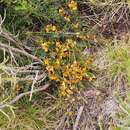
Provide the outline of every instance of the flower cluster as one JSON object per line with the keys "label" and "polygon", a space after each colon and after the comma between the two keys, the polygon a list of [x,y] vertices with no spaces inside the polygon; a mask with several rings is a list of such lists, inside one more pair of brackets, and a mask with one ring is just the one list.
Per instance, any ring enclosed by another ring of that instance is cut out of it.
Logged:
{"label": "flower cluster", "polygon": [[[69,96],[74,94],[75,90],[76,92],[77,90],[76,86],[81,82],[84,80],[86,80],[91,81],[94,77],[94,76],[90,74],[89,69],[92,63],[92,59],[90,56],[90,55],[85,56],[82,52],[83,52],[84,48],[79,46],[79,45],[77,42],[80,35],[81,34],[76,33],[77,37],[77,38],[72,37],[70,38],[66,37],[62,39],[59,38],[51,40],[43,40],[45,39],[40,40],[40,44],[45,53],[45,56],[43,62],[46,67],[46,69],[48,73],[48,76],[52,82],[53,80],[58,86],[59,84],[59,94],[63,95],[61,96],[69,97]],[[80,26],[78,21],[76,20],[75,19],[73,23],[72,20],[73,18],[69,15],[65,8],[61,7],[59,10],[59,15],[65,19],[70,25],[74,27],[74,28],[76,31],[79,27]],[[56,25],[52,24],[48,24],[44,29],[46,33],[57,33],[59,30]],[[73,0],[69,0],[68,5],[67,3],[67,8],[69,8],[71,13],[75,13],[75,12],[77,9],[77,2]]]}
{"label": "flower cluster", "polygon": [[86,66],[84,65],[85,66],[80,66],[80,63],[76,61],[75,60],[72,64],[68,65],[66,65],[63,69],[63,79],[66,84],[75,84],[82,80],[86,73]]}
{"label": "flower cluster", "polygon": [[[67,12],[66,10],[65,12],[65,10],[62,6],[59,10],[60,17],[61,15],[66,21],[70,22],[71,21],[71,17]],[[70,10],[76,11],[77,9],[77,2],[73,0],[72,0],[68,2],[68,6]]]}
{"label": "flower cluster", "polygon": [[[90,78],[92,79],[87,73],[89,66],[90,65],[91,65],[90,59],[85,57],[84,56],[79,50],[79,55],[75,55],[75,52],[79,49],[75,40],[70,39],[66,39],[64,43],[60,41],[47,41],[42,43],[41,45],[42,49],[46,52],[46,56],[43,62],[46,66],[50,80],[56,81],[56,82],[60,83],[60,87],[61,95],[65,96],[73,94],[74,88],[74,86],[80,82],[85,79],[89,80]],[[84,63],[80,63],[82,58],[83,62]]]}

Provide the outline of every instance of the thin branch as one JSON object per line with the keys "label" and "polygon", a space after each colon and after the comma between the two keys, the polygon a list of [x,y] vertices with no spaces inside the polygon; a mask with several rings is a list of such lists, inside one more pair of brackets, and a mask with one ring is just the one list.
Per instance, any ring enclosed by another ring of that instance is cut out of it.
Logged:
{"label": "thin branch", "polygon": [[38,72],[37,70],[36,75],[33,81],[31,88],[30,98],[29,101],[31,101],[34,88],[35,83],[37,82],[39,70]]}

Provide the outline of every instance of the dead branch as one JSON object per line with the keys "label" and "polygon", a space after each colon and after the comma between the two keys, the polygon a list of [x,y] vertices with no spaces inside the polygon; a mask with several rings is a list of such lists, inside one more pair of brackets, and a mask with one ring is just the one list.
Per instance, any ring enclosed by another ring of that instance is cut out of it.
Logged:
{"label": "dead branch", "polygon": [[[30,94],[32,91],[27,91],[29,92],[22,93],[17,96],[12,100],[9,102],[4,104],[0,104],[0,109],[2,109],[6,107],[8,107],[13,104],[17,102],[18,101],[20,101],[18,100],[25,96]],[[33,94],[34,93],[46,90],[50,85],[50,83],[47,84],[37,89],[33,90]]]}
{"label": "dead branch", "polygon": [[40,61],[42,60],[37,57],[30,54],[25,51],[12,47],[8,45],[4,44],[0,42],[0,49],[5,49],[5,51],[9,52],[10,50],[15,53],[19,53],[25,56],[29,57],[34,60],[37,61],[42,64],[44,62]]}
{"label": "dead branch", "polygon": [[77,117],[75,123],[73,127],[73,130],[77,130],[78,124],[82,113],[84,108],[84,106],[81,106],[78,111]]}

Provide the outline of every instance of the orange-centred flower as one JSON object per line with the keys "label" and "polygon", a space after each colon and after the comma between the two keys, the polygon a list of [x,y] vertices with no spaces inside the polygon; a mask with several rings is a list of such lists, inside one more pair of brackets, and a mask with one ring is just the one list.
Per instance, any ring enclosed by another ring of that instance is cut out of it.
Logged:
{"label": "orange-centred flower", "polygon": [[60,57],[63,58],[61,57],[66,58],[69,56],[69,50],[67,48],[63,47],[62,49],[61,47]]}

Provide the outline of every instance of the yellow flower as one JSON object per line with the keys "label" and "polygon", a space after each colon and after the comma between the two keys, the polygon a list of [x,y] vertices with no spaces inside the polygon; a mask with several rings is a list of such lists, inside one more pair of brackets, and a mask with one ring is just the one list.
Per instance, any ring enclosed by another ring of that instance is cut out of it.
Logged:
{"label": "yellow flower", "polygon": [[73,111],[69,111],[71,112],[68,112],[68,116],[72,116],[74,114]]}
{"label": "yellow flower", "polygon": [[72,10],[77,10],[77,2],[73,0],[72,0],[68,3],[68,7]]}
{"label": "yellow flower", "polygon": [[51,74],[50,77],[51,80],[57,80],[57,78],[56,74]]}
{"label": "yellow flower", "polygon": [[56,44],[57,49],[58,48],[62,48],[62,47],[61,43],[57,41]]}
{"label": "yellow flower", "polygon": [[61,60],[57,59],[54,66],[55,69],[60,69],[60,61]]}
{"label": "yellow flower", "polygon": [[48,25],[45,27],[45,31],[48,33],[50,30],[50,26],[52,25]]}
{"label": "yellow flower", "polygon": [[86,62],[87,65],[91,64],[93,60],[92,58],[89,58]]}
{"label": "yellow flower", "polygon": [[79,63],[76,61],[74,61],[71,65],[72,70],[74,67],[74,69],[78,67]]}
{"label": "yellow flower", "polygon": [[53,66],[47,66],[46,69],[47,69],[49,73],[54,73],[54,69]]}
{"label": "yellow flower", "polygon": [[72,48],[76,45],[76,41],[75,41],[71,39],[67,39],[66,42],[67,40],[67,44],[69,48],[71,47]]}
{"label": "yellow flower", "polygon": [[43,48],[45,52],[48,52],[48,48],[49,46],[48,45],[43,43],[41,46],[42,46],[42,50]]}
{"label": "yellow flower", "polygon": [[70,20],[70,16],[66,15],[65,14],[64,19],[69,22],[72,21]]}
{"label": "yellow flower", "polygon": [[63,17],[64,17],[65,20],[69,22],[70,22],[70,17],[66,12],[65,14],[65,10],[62,8],[59,9],[59,14]]}
{"label": "yellow flower", "polygon": [[49,59],[47,58],[45,59],[44,60],[45,65],[49,65]]}
{"label": "yellow flower", "polygon": [[46,42],[45,41],[42,45],[41,43],[42,50],[43,48],[45,52],[48,52],[49,47],[51,43],[50,41]]}
{"label": "yellow flower", "polygon": [[60,65],[60,62],[58,58],[56,61],[57,66],[58,65]]}
{"label": "yellow flower", "polygon": [[61,84],[60,89],[62,97],[63,96],[70,97],[71,94],[72,96],[73,92],[69,87],[70,86],[66,86],[65,81],[62,81]]}
{"label": "yellow flower", "polygon": [[67,93],[65,91],[61,91],[61,95],[63,96],[67,96]]}
{"label": "yellow flower", "polygon": [[51,80],[58,80],[57,75],[55,73],[54,67],[53,66],[49,66],[49,64],[46,68],[48,71],[49,76]]}
{"label": "yellow flower", "polygon": [[64,57],[65,58],[69,56],[69,50],[65,48],[62,48],[60,53],[60,57]]}
{"label": "yellow flower", "polygon": [[59,14],[62,16],[66,15],[65,14],[65,12],[63,8],[60,8],[59,10]]}
{"label": "yellow flower", "polygon": [[67,70],[63,72],[63,77],[68,77],[69,75],[69,74],[68,70]]}
{"label": "yellow flower", "polygon": [[51,28],[52,31],[55,32],[57,31],[57,29],[55,25],[54,24]]}

